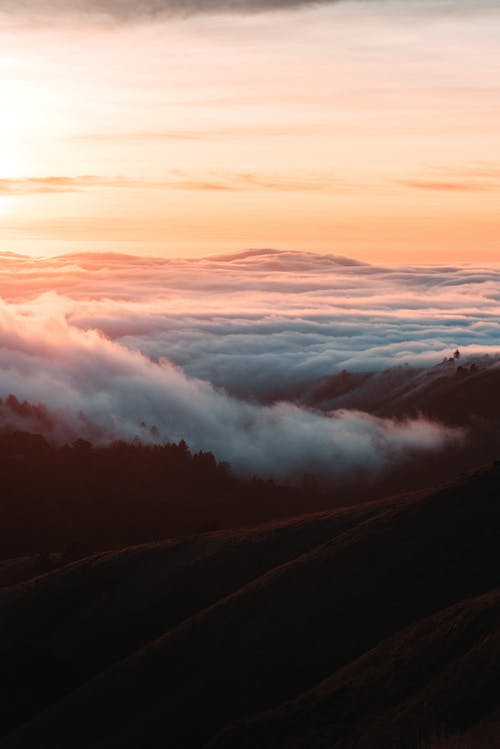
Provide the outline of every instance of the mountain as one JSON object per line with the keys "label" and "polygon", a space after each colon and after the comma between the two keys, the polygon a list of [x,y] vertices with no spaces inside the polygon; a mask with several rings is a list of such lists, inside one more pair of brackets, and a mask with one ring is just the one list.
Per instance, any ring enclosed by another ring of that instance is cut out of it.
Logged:
{"label": "mountain", "polygon": [[[431,493],[372,504],[350,511],[326,513],[243,531],[219,533],[97,556],[3,591],[0,597],[0,638],[10,660],[4,700],[4,748],[38,749],[147,748],[164,744],[177,747],[312,746],[418,749],[433,737],[480,729],[500,708],[498,685],[500,592],[500,468],[492,467]],[[29,682],[31,701],[25,699],[25,684]]]}

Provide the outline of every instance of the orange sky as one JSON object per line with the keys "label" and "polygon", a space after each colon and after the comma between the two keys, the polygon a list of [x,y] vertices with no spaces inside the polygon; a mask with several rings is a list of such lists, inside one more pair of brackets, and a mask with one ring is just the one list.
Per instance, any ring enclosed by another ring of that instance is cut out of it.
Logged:
{"label": "orange sky", "polygon": [[0,249],[50,255],[76,249],[132,251],[145,254],[192,255],[262,246],[340,252],[368,260],[500,260],[500,11],[493,2],[408,0],[407,4],[374,0],[255,15],[200,15],[187,18],[133,19],[121,24],[87,16],[80,18],[51,15],[40,20],[14,14],[0,16]]}

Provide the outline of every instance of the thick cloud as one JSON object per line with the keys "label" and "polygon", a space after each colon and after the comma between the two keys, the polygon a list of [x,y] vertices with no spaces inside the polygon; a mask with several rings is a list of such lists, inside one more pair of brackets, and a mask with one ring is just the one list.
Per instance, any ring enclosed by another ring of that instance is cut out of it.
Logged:
{"label": "thick cloud", "polygon": [[337,3],[341,0],[29,0],[14,3],[9,0],[3,0],[0,9],[18,13],[24,12],[42,15],[46,13],[59,14],[72,14],[79,13],[97,15],[107,15],[114,18],[124,20],[162,16],[187,16],[203,13],[216,13],[249,14]]}
{"label": "thick cloud", "polygon": [[[129,21],[169,16],[186,17],[198,14],[249,14],[298,9],[337,4],[347,0],[15,0],[0,0],[0,11],[10,12],[18,15],[47,16],[72,16],[76,15],[105,16],[121,21]],[[386,5],[402,9],[415,8],[430,12],[443,9],[447,12],[454,9],[461,10],[495,7],[496,0],[423,0],[385,0],[377,5]]]}
{"label": "thick cloud", "polygon": [[[460,436],[451,430],[419,419],[401,423],[350,410],[323,415],[284,401],[290,389],[300,390],[344,368],[362,372],[406,363],[423,366],[434,363],[459,345],[464,352],[496,352],[499,343],[500,269],[484,267],[375,267],[340,257],[263,250],[197,260],[152,259],[114,255],[76,255],[35,261],[15,254],[0,257],[0,395],[46,406],[48,413],[10,406],[0,409],[0,419],[21,425],[33,418],[45,433],[63,440],[83,436],[103,441],[119,437],[149,440],[186,439],[194,450],[209,449],[241,470],[283,476],[295,471],[316,470],[336,475],[361,467],[374,473],[418,450],[434,450]],[[276,403],[266,406],[258,401],[275,397]]]}

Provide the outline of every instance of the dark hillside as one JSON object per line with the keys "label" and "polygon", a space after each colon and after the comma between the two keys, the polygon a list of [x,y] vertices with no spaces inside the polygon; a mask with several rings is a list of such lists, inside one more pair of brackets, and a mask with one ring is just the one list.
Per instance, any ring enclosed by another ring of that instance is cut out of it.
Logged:
{"label": "dark hillside", "polygon": [[[284,563],[270,559],[268,570],[225,597],[219,587],[220,599],[169,629],[165,618],[165,634],[86,683],[7,739],[4,746],[43,749],[105,747],[155,747],[163,740],[177,747],[203,747],[229,724],[278,707],[337,674],[385,640],[450,606],[500,588],[500,471],[493,468],[429,495],[391,507],[368,519],[322,542],[315,521],[309,527],[315,536],[315,547],[296,557],[298,546]],[[486,660],[496,669],[497,603],[489,612],[472,615],[471,629],[465,629],[441,664],[433,665],[435,649],[425,630],[409,636],[418,654],[404,664],[401,685],[397,663],[374,679],[394,681],[394,691],[381,706],[381,735],[384,720],[391,720],[392,706],[404,705],[399,719],[405,748],[417,749],[412,732],[419,708],[405,703],[409,680],[429,686],[437,703],[423,729],[460,728],[461,709],[446,706],[445,689],[429,678],[471,651],[486,652],[484,675],[477,668],[476,681],[484,678],[484,688],[467,677],[461,682],[470,703],[461,723],[472,723],[498,706],[496,691],[488,687],[493,679]],[[114,631],[121,631],[113,612],[123,610],[111,594],[96,605],[95,619],[77,615],[63,623],[56,640],[76,643],[86,620],[94,631],[111,616]],[[3,641],[12,640],[17,612],[23,617],[32,584],[6,592],[4,616],[12,628]],[[331,716],[340,746],[347,746],[352,732],[352,718]],[[245,543],[230,563],[243,567],[249,557]],[[377,741],[365,746],[385,748],[367,715],[367,730]],[[84,635],[85,647],[98,650],[98,640]],[[64,584],[60,590],[63,601],[72,593]],[[454,631],[445,616],[443,627]],[[131,593],[140,608],[141,596]],[[47,597],[48,611],[54,606]],[[474,708],[475,688],[479,697]]]}
{"label": "dark hillside", "polygon": [[[457,736],[456,747],[499,746],[500,736],[494,715],[500,703],[500,590],[478,598],[470,599],[435,615],[385,641],[296,700],[227,730],[210,744],[211,749],[261,747],[268,749],[320,748],[330,746],[355,747],[359,749],[401,749],[405,747],[423,747],[426,741],[436,749],[442,745],[438,740],[430,741],[429,737]],[[465,733],[482,723],[483,743],[466,743]],[[448,745],[443,740],[442,749]]]}
{"label": "dark hillside", "polygon": [[[4,669],[10,669],[10,681],[1,703],[3,731],[28,717],[61,693],[82,682],[161,635],[187,618],[217,601],[274,567],[295,558],[363,521],[385,511],[388,503],[373,503],[357,508],[310,516],[245,530],[220,532],[182,540],[174,540],[96,555],[24,584],[0,591],[0,641],[9,645],[4,651]],[[46,689],[46,668],[51,665],[58,665],[51,679],[51,690]],[[27,682],[35,685],[29,701],[24,697]],[[25,649],[31,654],[29,659],[19,658]]]}
{"label": "dark hillside", "polygon": [[[35,567],[41,572],[60,561],[77,559],[94,552],[213,530],[257,523],[324,508],[333,501],[310,489],[277,486],[273,481],[233,476],[227,464],[217,462],[211,453],[192,454],[185,443],[149,446],[119,442],[105,447],[95,447],[81,439],[72,445],[56,446],[50,444],[40,435],[16,432],[0,433],[0,471],[2,477],[0,543],[0,559],[39,555]],[[5,580],[10,582],[5,568]]]}

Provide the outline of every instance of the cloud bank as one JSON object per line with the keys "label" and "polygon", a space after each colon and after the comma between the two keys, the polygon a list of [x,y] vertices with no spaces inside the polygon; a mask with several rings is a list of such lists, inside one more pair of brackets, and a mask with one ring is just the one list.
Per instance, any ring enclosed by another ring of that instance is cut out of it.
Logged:
{"label": "cloud bank", "polygon": [[[345,368],[363,373],[406,363],[419,367],[434,363],[458,345],[464,353],[497,352],[500,344],[500,267],[376,267],[341,257],[260,250],[230,256],[177,260],[110,255],[77,255],[35,260],[13,254],[0,256],[0,376],[0,421],[22,428],[31,422],[54,439],[71,440],[80,435],[102,443],[117,438],[159,441],[186,439],[193,450],[210,450],[240,471],[283,477],[291,473],[312,470],[339,476],[357,469],[374,473],[419,451],[433,451],[460,437],[454,430],[421,419],[399,422],[351,410],[323,414],[293,404],[287,396]],[[44,407],[31,412],[23,401]],[[4,402],[12,393],[18,401]]]}

